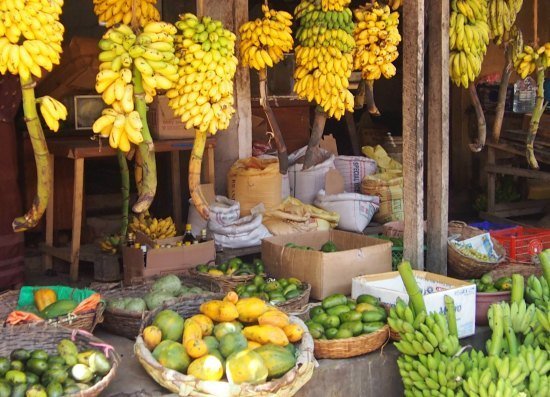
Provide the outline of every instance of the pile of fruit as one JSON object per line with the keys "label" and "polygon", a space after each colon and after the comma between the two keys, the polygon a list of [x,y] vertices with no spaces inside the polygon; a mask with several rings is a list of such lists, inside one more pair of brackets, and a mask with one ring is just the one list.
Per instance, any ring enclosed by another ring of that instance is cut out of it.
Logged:
{"label": "pile of fruit", "polygon": [[35,314],[44,319],[51,319],[71,313],[80,303],[71,299],[58,299],[57,293],[52,289],[46,288],[42,288],[34,291],[34,304],[26,306],[20,308],[21,311]]}
{"label": "pile of fruit", "polygon": [[[327,253],[333,252],[337,252],[339,250],[338,249],[335,243],[331,241],[326,241],[328,242],[324,243],[319,251]],[[295,244],[291,242],[285,245],[285,247],[289,248],[293,248],[303,250],[310,250],[315,251],[315,249],[309,246],[304,246]]]}
{"label": "pile of fruit", "polygon": [[108,27],[121,23],[128,25],[135,19],[140,23],[138,24],[142,26],[151,21],[157,21],[161,18],[159,12],[156,6],[157,0],[142,0],[138,1],[134,0],[119,0],[115,1],[111,0],[93,0],[94,6],[94,11],[99,18],[99,21],[104,23]]}
{"label": "pile of fruit", "polygon": [[143,313],[144,311],[156,309],[169,301],[178,298],[199,294],[206,291],[197,286],[190,287],[182,284],[180,278],[174,275],[166,275],[156,280],[151,287],[149,292],[142,297],[131,297],[119,298],[108,300],[107,309],[123,310],[134,313]]}
{"label": "pile of fruit", "polygon": [[201,264],[196,266],[195,270],[200,273],[207,274],[217,277],[228,276],[258,275],[265,275],[265,267],[263,261],[257,257],[250,263],[246,263],[240,258],[236,257],[217,265],[211,265]]}
{"label": "pile of fruit", "polygon": [[476,284],[476,291],[479,293],[489,293],[501,291],[510,291],[512,286],[512,278],[507,276],[501,277],[496,280],[493,280],[491,275],[488,273],[483,275],[480,279],[473,279],[469,281]]}
{"label": "pile of fruit", "polygon": [[132,221],[129,225],[130,230],[134,232],[140,231],[149,237],[153,240],[170,238],[176,236],[176,227],[171,217],[169,217],[162,219],[158,219],[145,214],[146,213],[141,213],[138,217],[134,216]]}
{"label": "pile of fruit", "polygon": [[374,332],[385,326],[387,317],[385,309],[380,304],[377,298],[367,294],[358,296],[356,300],[346,298],[343,294],[334,294],[322,300],[321,306],[314,306],[310,311],[310,320],[306,322],[311,334],[314,339],[341,339],[354,337]]}
{"label": "pile of fruit", "polygon": [[296,298],[303,294],[306,286],[298,278],[286,278],[274,279],[268,278],[258,275],[249,283],[238,286],[235,291],[240,298],[257,297],[269,302],[274,305],[283,304],[289,300]]}
{"label": "pile of fruit", "polygon": [[151,350],[154,357],[164,367],[207,381],[218,381],[225,377],[231,384],[239,384],[243,383],[256,384],[264,383],[267,379],[279,378],[296,366],[297,350],[293,343],[300,342],[304,331],[299,325],[291,323],[288,316],[275,308],[269,306],[262,300],[254,297],[241,299],[231,291],[223,300],[214,300],[203,303],[200,308],[201,313],[185,319],[172,310],[163,310],[155,316],[152,324],[144,329],[143,338],[145,345]]}
{"label": "pile of fruit", "polygon": [[70,339],[63,339],[58,343],[56,354],[51,354],[41,349],[30,351],[22,348],[13,350],[9,357],[0,357],[0,396],[56,397],[66,395],[76,395],[91,387],[102,379],[111,369],[111,364],[104,354],[97,350],[90,350],[79,352],[77,347]]}

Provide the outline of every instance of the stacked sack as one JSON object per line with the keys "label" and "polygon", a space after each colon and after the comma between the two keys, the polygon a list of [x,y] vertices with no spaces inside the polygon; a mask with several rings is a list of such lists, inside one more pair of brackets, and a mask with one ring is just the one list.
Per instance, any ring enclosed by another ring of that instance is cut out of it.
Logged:
{"label": "stacked sack", "polygon": [[272,237],[270,233],[262,223],[263,218],[261,213],[256,213],[240,218],[240,205],[237,201],[231,200],[223,196],[216,196],[216,201],[209,206],[209,213],[208,228],[212,235],[216,245],[226,248],[242,248],[260,245],[262,238]]}

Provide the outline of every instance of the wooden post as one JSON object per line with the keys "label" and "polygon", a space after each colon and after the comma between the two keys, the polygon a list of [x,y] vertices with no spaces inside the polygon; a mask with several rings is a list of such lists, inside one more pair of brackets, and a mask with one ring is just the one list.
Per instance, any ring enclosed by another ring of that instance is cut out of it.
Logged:
{"label": "wooden post", "polygon": [[432,3],[428,10],[428,42],[429,58],[428,73],[429,77],[428,86],[428,156],[427,163],[428,167],[427,206],[427,271],[445,275],[447,271],[448,200],[449,182],[449,51],[449,2],[442,1]]}
{"label": "wooden post", "polygon": [[403,157],[404,193],[404,258],[411,261],[414,268],[423,270],[424,264],[423,248],[424,244],[423,225],[424,216],[423,212],[424,204],[423,190],[424,182],[424,161],[423,157],[424,147],[423,143],[424,127],[424,11],[424,0],[409,0],[404,3],[403,10],[403,50]]}

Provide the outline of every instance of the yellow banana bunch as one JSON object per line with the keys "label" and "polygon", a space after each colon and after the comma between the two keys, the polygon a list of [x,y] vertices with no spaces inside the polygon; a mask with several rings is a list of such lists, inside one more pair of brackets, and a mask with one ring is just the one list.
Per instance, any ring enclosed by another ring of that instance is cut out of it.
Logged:
{"label": "yellow banana bunch", "polygon": [[387,3],[387,5],[391,7],[391,9],[395,11],[403,5],[404,0],[388,0]]}
{"label": "yellow banana bunch", "polygon": [[264,14],[264,18],[244,23],[239,30],[241,36],[240,51],[243,65],[259,70],[270,67],[279,62],[283,59],[284,53],[292,50],[294,42],[292,36],[292,15],[284,11],[270,10],[268,6],[263,3],[262,10]]}
{"label": "yellow banana bunch", "polygon": [[0,74],[10,73],[16,75],[20,75],[22,80],[27,80],[32,75],[38,78],[42,76],[41,68],[51,71],[54,65],[59,64],[62,49],[61,44],[63,39],[64,27],[59,21],[62,10],[63,0],[46,1],[36,0],[5,0],[0,3]]}
{"label": "yellow banana bunch", "polygon": [[147,103],[151,103],[155,95],[157,90],[170,90],[179,79],[178,68],[179,59],[175,56],[174,35],[178,32],[174,25],[164,22],[149,22],[138,36],[134,45],[129,48],[129,53],[133,60],[135,67],[141,72],[145,94],[145,99]]}
{"label": "yellow banana bunch", "polygon": [[160,20],[160,14],[156,7],[155,7],[157,0],[93,0],[95,14],[98,16],[100,22],[104,22],[108,28],[118,23],[122,23],[129,26],[132,22],[133,14],[141,27],[151,21],[156,21]]}
{"label": "yellow banana bunch", "polygon": [[[523,0],[488,0],[488,21],[489,23],[491,36],[497,44],[501,44],[505,32],[509,32],[514,24],[517,16],[523,4]],[[457,0],[457,5],[462,11],[471,17],[476,10],[477,3],[472,6],[469,2]],[[475,19],[479,19],[479,15],[477,16],[473,15]]]}
{"label": "yellow banana bunch", "polygon": [[350,4],[351,0],[322,0],[321,2],[323,12],[324,11],[342,11]]}
{"label": "yellow banana bunch", "polygon": [[102,111],[102,115],[95,121],[92,127],[93,132],[104,138],[109,138],[109,144],[112,148],[120,150],[127,153],[131,147],[130,143],[139,144],[144,140],[141,132],[143,125],[138,112],[134,110],[128,113],[118,112],[113,108],[107,108]]}
{"label": "yellow banana bunch", "polygon": [[363,6],[355,10],[354,14],[357,22],[355,27],[354,34],[356,45],[356,49],[354,55],[354,69],[362,71],[362,77],[366,80],[375,80],[380,79],[382,75],[389,79],[395,75],[396,69],[392,62],[398,58],[399,54],[397,50],[397,46],[401,41],[401,37],[398,30],[399,16],[398,12],[390,12],[390,6],[383,6],[378,3],[374,3],[374,5]]}
{"label": "yellow banana bunch", "polygon": [[222,22],[208,17],[197,18],[194,14],[187,13],[180,16],[180,20],[174,23],[180,32],[176,37],[177,46],[176,51],[183,53],[179,63],[179,80],[174,87],[165,94],[170,98],[169,104],[175,115],[180,117],[186,128],[195,128],[203,132],[215,133],[228,127],[231,117],[235,113],[233,93],[233,79],[238,61],[234,54],[236,36],[228,30],[223,28]]}
{"label": "yellow banana bunch", "polygon": [[537,48],[526,45],[517,55],[514,60],[514,67],[519,76],[523,79],[536,71],[538,62],[545,69],[550,68],[550,42],[549,42]]}
{"label": "yellow banana bunch", "polygon": [[300,26],[297,32],[298,45],[295,50],[296,66],[294,74],[295,81],[294,90],[300,98],[304,98],[311,102],[315,101],[329,117],[340,119],[346,111],[353,112],[354,98],[348,89],[350,76],[353,68],[353,58],[352,53],[355,43],[352,35],[354,27],[351,10],[345,7],[340,11],[323,11],[321,0],[305,0],[300,2],[295,11],[295,17],[300,20]]}
{"label": "yellow banana bunch", "polygon": [[45,96],[38,99],[37,102],[40,103],[40,111],[42,115],[44,120],[48,126],[52,131],[57,132],[59,128],[59,120],[66,120],[67,116],[67,110],[65,106],[60,102],[49,96]]}
{"label": "yellow banana bunch", "polygon": [[119,235],[110,235],[112,236],[107,236],[98,242],[100,249],[105,252],[113,255],[117,253],[121,242],[121,239]]}
{"label": "yellow banana bunch", "polygon": [[134,232],[139,231],[145,234],[154,240],[168,238],[176,236],[176,227],[171,217],[160,219],[148,216],[143,213],[141,213],[138,217],[134,216],[131,223],[129,225],[130,230]]}
{"label": "yellow banana bunch", "polygon": [[487,23],[488,7],[487,0],[452,0],[451,5],[450,30],[450,59],[449,63],[451,79],[455,85],[467,88],[470,83],[474,81],[481,71],[481,65],[486,52],[489,41],[490,29]]}

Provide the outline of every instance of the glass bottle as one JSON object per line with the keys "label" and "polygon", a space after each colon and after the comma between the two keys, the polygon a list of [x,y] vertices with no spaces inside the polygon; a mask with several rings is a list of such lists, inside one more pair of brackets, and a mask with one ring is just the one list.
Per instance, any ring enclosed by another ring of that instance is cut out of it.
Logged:
{"label": "glass bottle", "polygon": [[203,243],[209,241],[207,234],[207,230],[202,228],[201,233],[199,240],[199,243]]}
{"label": "glass bottle", "polygon": [[197,241],[195,237],[192,232],[192,228],[191,224],[186,224],[184,236],[183,234],[183,241],[184,245],[190,245],[196,242]]}

